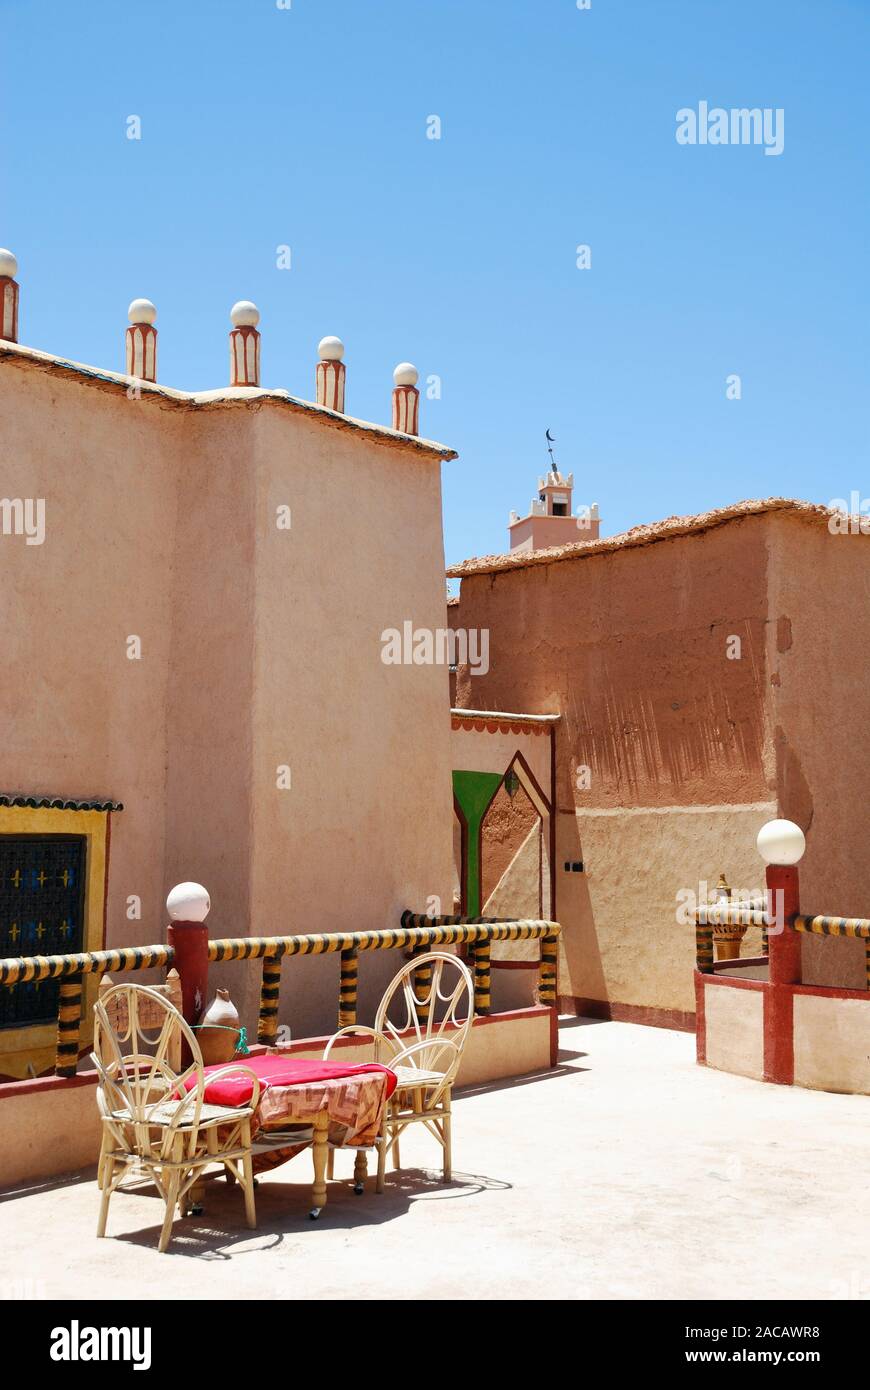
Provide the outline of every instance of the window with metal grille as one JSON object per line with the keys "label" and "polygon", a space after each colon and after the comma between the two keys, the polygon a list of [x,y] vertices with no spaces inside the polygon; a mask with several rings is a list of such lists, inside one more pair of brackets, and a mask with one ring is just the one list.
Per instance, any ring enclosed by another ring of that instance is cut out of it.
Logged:
{"label": "window with metal grille", "polygon": [[[0,957],[64,954],[82,950],[84,937],[84,895],[86,852],[86,836],[44,835],[0,835]],[[0,1029],[53,1022],[57,1015],[59,982],[53,981],[24,982],[12,987],[0,987]]]}

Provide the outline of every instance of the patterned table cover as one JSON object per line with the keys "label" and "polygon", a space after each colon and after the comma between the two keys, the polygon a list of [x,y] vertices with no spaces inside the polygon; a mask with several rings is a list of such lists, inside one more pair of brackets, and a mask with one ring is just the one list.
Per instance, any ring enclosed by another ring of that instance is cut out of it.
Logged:
{"label": "patterned table cover", "polygon": [[261,1095],[252,1129],[255,1145],[252,1168],[257,1173],[279,1166],[311,1145],[311,1132],[300,1134],[300,1143],[285,1146],[271,1145],[270,1134],[292,1126],[313,1123],[315,1116],[326,1110],[329,1117],[328,1142],[337,1145],[356,1148],[372,1147],[379,1133],[386,1096],[387,1074],[383,1072],[368,1072],[345,1077],[284,1086],[271,1084]]}

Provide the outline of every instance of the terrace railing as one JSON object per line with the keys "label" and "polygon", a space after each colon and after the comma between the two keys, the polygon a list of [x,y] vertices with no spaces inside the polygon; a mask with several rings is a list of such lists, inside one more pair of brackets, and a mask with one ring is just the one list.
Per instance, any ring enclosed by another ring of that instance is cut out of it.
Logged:
{"label": "terrace railing", "polygon": [[819,915],[815,916],[797,915],[791,924],[793,930],[800,933],[807,933],[831,936],[843,936],[863,939],[865,943],[865,964],[867,989],[870,990],[870,919],[850,918]]}
{"label": "terrace railing", "polygon": [[[714,932],[716,927],[761,926],[763,935],[763,954],[768,955],[768,935],[771,930],[830,936],[841,936],[863,939],[865,944],[865,974],[867,989],[870,990],[870,919],[798,914],[787,920],[776,921],[766,908],[735,903],[724,904],[718,903],[699,907],[695,917],[697,970],[702,973],[713,973],[715,967],[714,952]],[[739,958],[723,962],[730,967],[738,967],[751,961],[741,962]]]}
{"label": "terrace railing", "polygon": [[[555,1007],[557,950],[560,925],[553,921],[421,916],[405,911],[399,928],[375,931],[219,939],[208,942],[208,960],[217,962],[262,958],[263,966],[257,1041],[268,1046],[277,1040],[281,965],[285,956],[340,953],[338,1024],[342,1027],[356,1023],[358,958],[361,951],[405,948],[419,955],[443,945],[470,945],[473,962],[475,1013],[485,1014],[490,1011],[490,950],[492,941],[541,939],[538,994],[540,1004]],[[55,1076],[73,1077],[78,1062],[82,1012],[82,979],[85,974],[121,973],[153,967],[170,969],[176,962],[175,950],[168,944],[64,955],[0,959],[0,987],[12,988],[30,981],[60,979]],[[416,976],[416,991],[426,1007],[431,971],[422,966]]]}

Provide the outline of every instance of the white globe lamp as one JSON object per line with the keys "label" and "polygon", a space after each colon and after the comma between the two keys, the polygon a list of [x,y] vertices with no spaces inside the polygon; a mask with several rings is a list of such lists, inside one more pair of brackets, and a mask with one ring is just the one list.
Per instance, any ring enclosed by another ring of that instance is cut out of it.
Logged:
{"label": "white globe lamp", "polygon": [[210,898],[207,890],[200,884],[193,882],[185,882],[175,886],[169,893],[165,901],[171,922],[204,922],[210,909]]}
{"label": "white globe lamp", "polygon": [[785,819],[775,819],[766,823],[758,833],[757,842],[758,851],[762,858],[768,865],[787,866],[796,865],[804,855],[806,847],[806,840],[803,832],[799,826],[793,822]]}

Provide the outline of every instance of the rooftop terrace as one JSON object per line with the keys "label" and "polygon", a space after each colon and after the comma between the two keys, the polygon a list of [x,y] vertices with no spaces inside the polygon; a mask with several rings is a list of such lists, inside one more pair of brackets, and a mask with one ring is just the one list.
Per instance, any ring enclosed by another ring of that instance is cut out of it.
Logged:
{"label": "rooftop terrace", "polygon": [[861,1175],[866,1156],[866,1098],[771,1086],[695,1066],[693,1036],[673,1031],[582,1019],[562,1019],[560,1065],[544,1075],[465,1090],[454,1097],[455,1181],[442,1187],[432,1140],[410,1131],[403,1139],[401,1177],[389,1176],[385,1195],[353,1196],[348,1155],[338,1155],[329,1203],[317,1225],[308,1222],[312,1162],[308,1153],[259,1180],[257,1232],[245,1229],[239,1194],[221,1181],[209,1184],[204,1215],[179,1222],[168,1256],[155,1250],[163,1204],[152,1194],[119,1194],[112,1206],[107,1240],[94,1237],[99,1202],[93,1172],[0,1196],[4,1204],[0,1288],[20,1297],[165,1298],[451,1298],[464,1286],[478,1298],[661,1299],[730,1299],[867,1298],[866,1235],[870,1201]]}

